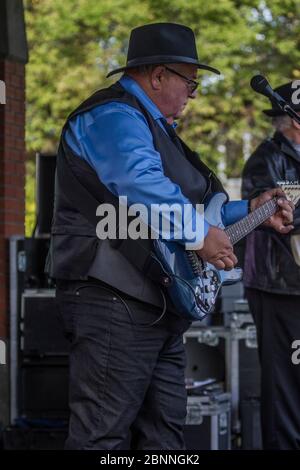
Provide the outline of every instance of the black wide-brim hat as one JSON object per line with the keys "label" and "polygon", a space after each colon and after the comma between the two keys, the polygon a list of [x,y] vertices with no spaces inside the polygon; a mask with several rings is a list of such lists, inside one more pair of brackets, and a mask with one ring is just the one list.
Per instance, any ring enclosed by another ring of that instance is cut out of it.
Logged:
{"label": "black wide-brim hat", "polygon": [[198,57],[194,33],[190,28],[183,25],[171,23],[156,23],[138,27],[132,30],[130,37],[126,65],[116,69],[108,73],[107,77],[131,68],[144,65],[175,63],[195,64],[198,68],[208,70],[217,74],[220,74],[219,70],[208,65],[200,63]]}
{"label": "black wide-brim hat", "polygon": [[[293,93],[295,93],[297,89],[292,87],[293,83],[294,82],[290,82],[286,84],[285,84],[274,89],[274,91],[280,95],[296,112],[300,111],[300,103],[296,105],[293,101]],[[277,104],[277,103],[271,100],[270,101],[272,105],[272,109],[262,111],[268,116],[273,117],[284,115],[286,114]],[[299,91],[297,94],[299,99]]]}

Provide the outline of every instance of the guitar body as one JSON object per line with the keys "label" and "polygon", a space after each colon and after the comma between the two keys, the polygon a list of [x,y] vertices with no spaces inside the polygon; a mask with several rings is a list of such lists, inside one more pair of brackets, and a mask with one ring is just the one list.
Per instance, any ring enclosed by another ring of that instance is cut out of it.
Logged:
{"label": "guitar body", "polygon": [[[186,250],[184,246],[177,243],[164,240],[154,240],[154,250],[156,257],[166,274],[168,292],[179,314],[191,320],[201,320],[213,310],[221,286],[235,283],[242,279],[242,271],[239,267],[228,271],[218,270],[212,265],[201,260],[194,251]],[[221,209],[226,200],[226,196],[222,193],[214,193],[207,201],[205,205],[205,218],[210,225],[216,226],[225,231],[233,245],[259,226],[275,213],[278,207],[276,197],[272,198],[240,220],[225,228],[221,218]],[[292,201],[296,207],[300,199],[300,185],[283,182],[277,182],[287,199]]]}
{"label": "guitar body", "polygon": [[[170,280],[168,287],[168,292],[179,313],[187,318],[191,320],[201,320],[209,313],[213,310],[217,296],[222,285],[231,284],[242,280],[242,270],[238,268],[228,271],[217,270],[214,266],[201,260],[194,251],[186,250],[184,246],[172,241],[162,240],[154,240],[154,248],[155,254],[162,265]],[[226,200],[226,196],[222,193],[216,193],[209,199],[205,205],[205,218],[209,224],[225,229],[221,219],[221,210],[222,206]]]}

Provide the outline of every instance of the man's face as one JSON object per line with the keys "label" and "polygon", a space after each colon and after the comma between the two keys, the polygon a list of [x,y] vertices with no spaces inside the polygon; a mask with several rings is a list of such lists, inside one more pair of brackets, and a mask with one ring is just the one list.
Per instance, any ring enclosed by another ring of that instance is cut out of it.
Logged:
{"label": "man's face", "polygon": [[[162,72],[162,78],[161,83],[162,87],[160,95],[160,107],[165,117],[175,119],[180,118],[188,101],[189,98],[193,99],[196,95],[196,91],[192,92],[193,83],[188,81],[189,80],[196,80],[197,74],[197,66],[190,64],[167,64]],[[176,72],[187,78],[188,80],[174,73]]]}

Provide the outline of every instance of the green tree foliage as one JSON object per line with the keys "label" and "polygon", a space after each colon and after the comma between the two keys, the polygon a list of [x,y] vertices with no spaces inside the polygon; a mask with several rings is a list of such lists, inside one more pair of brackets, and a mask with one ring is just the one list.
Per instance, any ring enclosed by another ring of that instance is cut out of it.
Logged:
{"label": "green tree foliage", "polygon": [[36,210],[35,197],[36,189],[35,166],[35,161],[28,159],[26,163],[26,172],[25,193],[26,205],[25,228],[25,232],[28,237],[32,236],[33,234],[36,223]]}
{"label": "green tree foliage", "polygon": [[267,100],[250,89],[249,82],[254,73],[261,73],[267,76],[274,87],[300,77],[300,0],[219,0],[215,3],[204,0],[178,0],[174,3],[167,0],[25,0],[27,29],[30,52],[30,61],[27,67],[27,147],[29,158],[37,151],[55,152],[59,138],[61,128],[69,112],[94,90],[110,84],[114,80],[105,78],[107,71],[125,62],[129,32],[134,26],[159,21],[169,21],[186,24],[193,28],[196,34],[199,56],[202,61],[213,65],[222,71],[220,78],[204,71],[198,71],[202,86],[197,99],[191,102],[178,128],[180,133],[202,157],[208,164],[215,168],[223,166],[226,176],[239,177],[245,156],[271,128],[261,110],[269,106]]}

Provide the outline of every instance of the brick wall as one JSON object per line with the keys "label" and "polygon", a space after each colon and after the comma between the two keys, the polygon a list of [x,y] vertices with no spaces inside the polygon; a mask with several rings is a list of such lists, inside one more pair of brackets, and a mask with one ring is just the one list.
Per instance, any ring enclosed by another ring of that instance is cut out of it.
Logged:
{"label": "brick wall", "polygon": [[4,59],[0,59],[0,80],[4,80],[6,87],[6,104],[0,104],[0,338],[7,337],[8,327],[7,323],[9,282],[8,261],[8,238],[12,235],[24,235],[25,195],[25,140],[24,130],[25,122],[25,68],[24,64]]}

